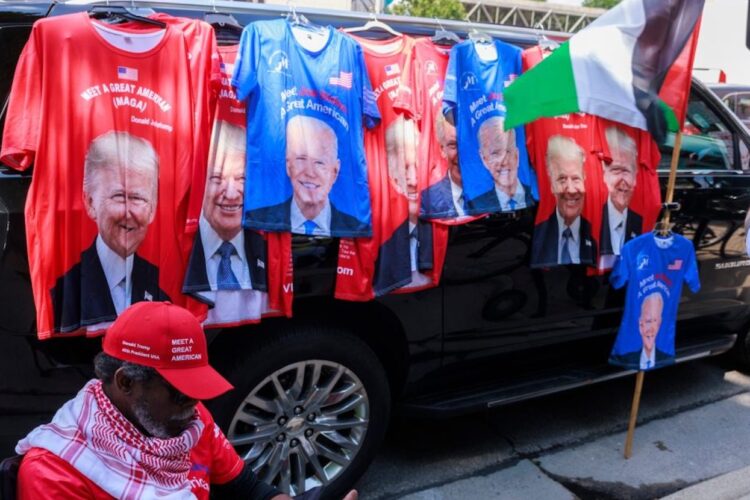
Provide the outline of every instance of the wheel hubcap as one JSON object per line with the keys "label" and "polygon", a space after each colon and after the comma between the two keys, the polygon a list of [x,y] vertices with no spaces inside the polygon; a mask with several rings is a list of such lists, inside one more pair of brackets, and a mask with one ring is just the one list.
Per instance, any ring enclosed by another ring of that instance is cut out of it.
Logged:
{"label": "wheel hubcap", "polygon": [[227,436],[243,458],[261,479],[292,495],[296,495],[317,486],[323,486],[338,478],[350,464],[360,449],[368,427],[370,411],[369,401],[364,386],[354,373],[340,364],[321,360],[309,360],[285,366],[267,377],[250,392],[233,416]]}

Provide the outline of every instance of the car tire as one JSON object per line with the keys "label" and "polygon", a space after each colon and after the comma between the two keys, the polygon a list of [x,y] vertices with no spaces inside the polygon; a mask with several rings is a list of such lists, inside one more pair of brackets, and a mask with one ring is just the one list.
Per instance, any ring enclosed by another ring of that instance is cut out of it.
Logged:
{"label": "car tire", "polygon": [[287,328],[283,331],[254,331],[238,346],[236,333],[227,333],[226,348],[211,360],[236,389],[209,404],[215,419],[244,460],[252,466],[259,478],[294,496],[318,486],[323,486],[323,498],[339,498],[352,487],[371,462],[384,436],[390,415],[391,397],[384,369],[374,352],[361,340],[347,331],[305,325]]}

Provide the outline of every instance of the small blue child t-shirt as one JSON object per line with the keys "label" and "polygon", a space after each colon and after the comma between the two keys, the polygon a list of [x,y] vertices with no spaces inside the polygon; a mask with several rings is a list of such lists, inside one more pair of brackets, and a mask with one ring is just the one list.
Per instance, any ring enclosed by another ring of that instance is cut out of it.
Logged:
{"label": "small blue child t-shirt", "polygon": [[700,288],[696,259],[692,243],[682,236],[674,234],[665,237],[649,232],[626,243],[621,250],[621,254],[615,264],[610,280],[613,288],[620,288],[627,283],[625,308],[620,328],[609,359],[609,363],[637,370],[647,370],[673,363],[675,356],[675,325],[683,281],[687,283],[692,292],[696,293]]}
{"label": "small blue child t-shirt", "polygon": [[240,100],[247,100],[247,147],[243,215],[243,224],[246,228],[321,236],[362,237],[372,235],[371,208],[363,141],[363,124],[371,128],[379,123],[380,116],[371,87],[361,47],[352,39],[329,26],[315,29],[293,28],[285,19],[249,23],[243,31],[232,81]]}
{"label": "small blue child t-shirt", "polygon": [[496,40],[490,43],[484,43],[467,40],[454,46],[451,50],[445,81],[443,100],[443,112],[447,117],[452,113],[457,135],[459,163],[462,181],[465,213],[471,215],[495,212],[511,211],[528,207],[538,200],[536,180],[528,160],[524,127],[518,127],[505,133],[503,124],[506,111],[503,94],[505,87],[522,72],[521,51],[518,47]]}

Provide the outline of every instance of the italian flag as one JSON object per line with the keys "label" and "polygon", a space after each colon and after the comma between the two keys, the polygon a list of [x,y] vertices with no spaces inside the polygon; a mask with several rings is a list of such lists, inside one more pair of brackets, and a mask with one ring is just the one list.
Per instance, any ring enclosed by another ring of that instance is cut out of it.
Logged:
{"label": "italian flag", "polygon": [[[667,130],[676,131],[680,128],[674,111],[659,98],[659,92],[671,67],[686,47],[692,48],[688,67],[692,67],[697,26],[705,0],[624,0],[566,42],[533,68],[518,78],[505,90],[504,97],[507,110],[504,126],[508,129],[544,117],[550,117],[575,112],[582,112],[606,118],[651,132],[657,142],[663,142]],[[674,105],[675,99],[665,99]]]}

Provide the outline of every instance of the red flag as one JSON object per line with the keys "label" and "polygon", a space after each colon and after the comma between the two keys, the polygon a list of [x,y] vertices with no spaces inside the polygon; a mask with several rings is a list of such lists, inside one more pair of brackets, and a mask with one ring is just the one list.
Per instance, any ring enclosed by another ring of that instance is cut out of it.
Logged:
{"label": "red flag", "polygon": [[692,71],[700,27],[701,19],[699,18],[695,26],[693,33],[678,57],[670,68],[660,91],[659,96],[675,113],[680,127],[684,124],[688,99],[690,91]]}

